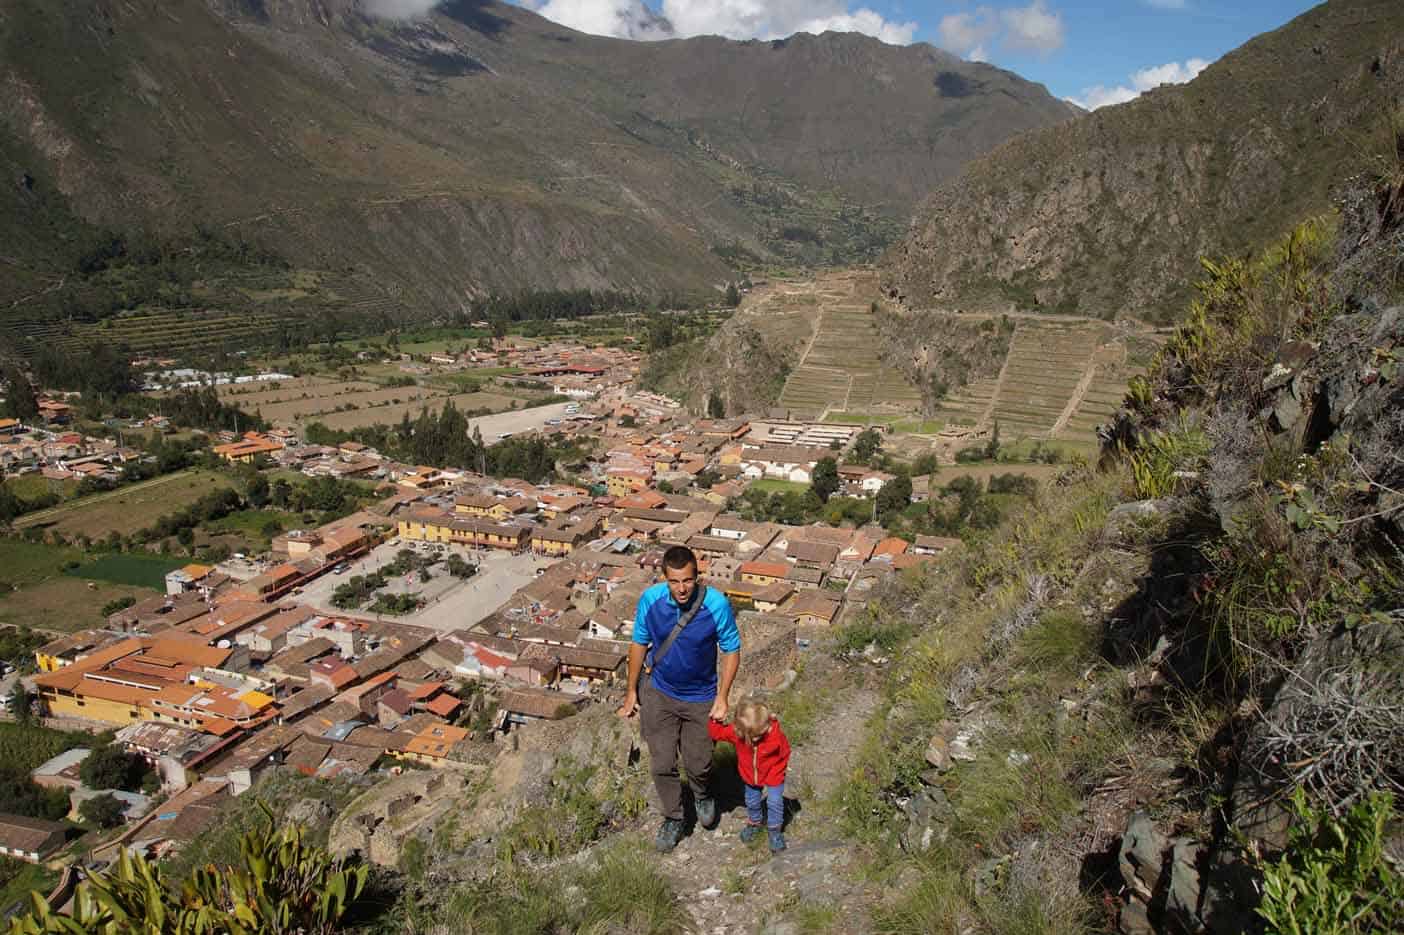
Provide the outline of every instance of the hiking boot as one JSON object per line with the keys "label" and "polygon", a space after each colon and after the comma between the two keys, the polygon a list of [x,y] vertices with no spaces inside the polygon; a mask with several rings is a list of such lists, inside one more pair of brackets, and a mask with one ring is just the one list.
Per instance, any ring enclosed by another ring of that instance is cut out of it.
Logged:
{"label": "hiking boot", "polygon": [[717,806],[715,800],[709,796],[697,796],[694,803],[698,822],[704,829],[712,829],[717,826],[719,818]]}
{"label": "hiking boot", "polygon": [[772,853],[777,853],[786,849],[786,844],[782,830],[777,828],[772,828],[768,830],[768,840],[769,848]]}
{"label": "hiking boot", "polygon": [[655,839],[655,847],[658,852],[666,854],[674,850],[683,836],[684,824],[681,819],[664,819]]}
{"label": "hiking boot", "polygon": [[747,823],[739,833],[739,837],[742,842],[748,844],[759,836],[762,830],[762,825]]}

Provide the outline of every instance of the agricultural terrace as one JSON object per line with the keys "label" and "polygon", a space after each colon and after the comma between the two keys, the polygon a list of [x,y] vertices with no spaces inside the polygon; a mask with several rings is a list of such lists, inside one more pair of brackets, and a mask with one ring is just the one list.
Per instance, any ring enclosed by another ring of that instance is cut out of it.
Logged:
{"label": "agricultural terrace", "polygon": [[1144,336],[1125,336],[1104,323],[1018,315],[1010,351],[998,376],[978,380],[956,390],[939,404],[937,416],[952,425],[988,430],[998,421],[1002,440],[1053,439],[1079,446],[1094,444],[1096,427],[1110,418],[1124,397],[1128,380],[1144,368],[1144,357],[1128,352],[1130,343],[1145,343]]}
{"label": "agricultural terrace", "polygon": [[21,530],[38,527],[71,539],[83,534],[95,542],[114,532],[126,536],[149,526],[161,515],[175,512],[189,506],[212,491],[236,486],[230,476],[210,470],[191,470],[162,476],[64,503],[52,508],[24,515],[14,523]]}
{"label": "agricultural terrace", "polygon": [[821,278],[807,285],[794,283],[781,302],[807,309],[817,318],[816,328],[796,367],[787,379],[778,404],[797,418],[816,419],[827,412],[839,411],[857,416],[907,413],[915,416],[921,405],[920,393],[896,368],[885,365],[878,355],[880,341],[870,310],[872,297],[878,293],[872,275],[852,273]]}

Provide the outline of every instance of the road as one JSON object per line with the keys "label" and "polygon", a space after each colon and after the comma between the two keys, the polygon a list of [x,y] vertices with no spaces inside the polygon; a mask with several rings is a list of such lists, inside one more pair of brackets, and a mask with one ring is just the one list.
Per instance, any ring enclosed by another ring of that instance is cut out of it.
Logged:
{"label": "road", "polygon": [[558,403],[519,410],[515,410],[469,419],[470,433],[475,426],[481,433],[483,440],[489,444],[496,442],[501,434],[505,432],[516,434],[539,430],[551,419],[560,419],[564,417],[568,403]]}

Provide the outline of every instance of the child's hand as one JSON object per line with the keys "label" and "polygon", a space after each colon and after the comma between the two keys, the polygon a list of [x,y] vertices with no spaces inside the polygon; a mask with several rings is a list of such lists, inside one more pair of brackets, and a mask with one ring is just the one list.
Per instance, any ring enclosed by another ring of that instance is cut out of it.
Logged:
{"label": "child's hand", "polygon": [[719,722],[723,722],[729,713],[729,705],[726,698],[719,694],[713,702],[709,716],[713,720]]}

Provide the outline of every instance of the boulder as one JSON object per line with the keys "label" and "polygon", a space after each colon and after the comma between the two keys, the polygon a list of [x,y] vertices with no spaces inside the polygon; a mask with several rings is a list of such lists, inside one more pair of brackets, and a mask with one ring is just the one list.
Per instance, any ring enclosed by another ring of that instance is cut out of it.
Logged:
{"label": "boulder", "polygon": [[898,839],[902,848],[910,854],[924,853],[937,843],[944,841],[949,833],[949,824],[953,814],[953,809],[944,792],[936,788],[927,787],[921,790],[904,805],[903,810],[909,823]]}
{"label": "boulder", "polygon": [[932,767],[938,771],[945,771],[950,769],[953,764],[950,749],[950,740],[939,733],[931,738],[925,753],[925,760]]}
{"label": "boulder", "polygon": [[1123,836],[1119,857],[1119,865],[1123,880],[1133,896],[1148,904],[1154,896],[1160,884],[1164,857],[1168,844],[1147,813],[1137,811],[1131,818]]}
{"label": "boulder", "polygon": [[1166,895],[1166,909],[1167,917],[1176,921],[1180,927],[1188,931],[1195,931],[1201,928],[1199,917],[1201,897],[1201,882],[1199,865],[1203,849],[1190,839],[1178,839],[1172,844],[1169,865],[1169,877]]}

